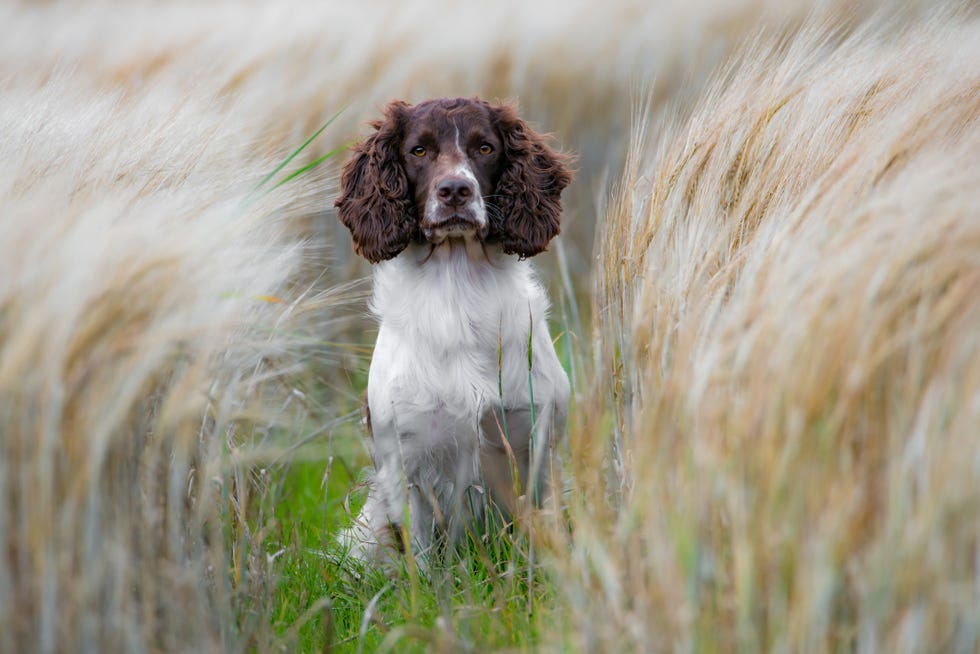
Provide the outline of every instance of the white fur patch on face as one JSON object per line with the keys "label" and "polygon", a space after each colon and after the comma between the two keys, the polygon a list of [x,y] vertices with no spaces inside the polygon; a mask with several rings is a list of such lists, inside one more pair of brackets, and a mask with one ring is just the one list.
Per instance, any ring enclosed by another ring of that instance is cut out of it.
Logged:
{"label": "white fur patch on face", "polygon": [[475,191],[469,201],[460,208],[461,216],[474,224],[473,230],[457,224],[445,228],[433,227],[426,234],[431,241],[440,242],[451,234],[484,233],[488,224],[485,202],[483,196],[484,191],[480,186],[469,160],[460,142],[460,134],[457,126],[454,151],[439,155],[449,157],[457,163],[444,174],[436,176],[433,180],[426,200],[424,222],[435,225],[448,218],[445,207],[440,203],[436,190],[440,182],[447,177],[461,178],[471,182]]}

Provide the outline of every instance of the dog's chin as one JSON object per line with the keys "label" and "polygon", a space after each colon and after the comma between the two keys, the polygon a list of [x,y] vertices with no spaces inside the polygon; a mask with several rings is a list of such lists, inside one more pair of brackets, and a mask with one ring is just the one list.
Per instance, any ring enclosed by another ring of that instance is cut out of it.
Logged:
{"label": "dog's chin", "polygon": [[430,243],[437,245],[450,238],[462,238],[468,240],[476,239],[481,240],[486,237],[487,226],[481,223],[474,217],[457,213],[444,217],[438,218],[434,221],[425,221],[422,227],[422,233]]}

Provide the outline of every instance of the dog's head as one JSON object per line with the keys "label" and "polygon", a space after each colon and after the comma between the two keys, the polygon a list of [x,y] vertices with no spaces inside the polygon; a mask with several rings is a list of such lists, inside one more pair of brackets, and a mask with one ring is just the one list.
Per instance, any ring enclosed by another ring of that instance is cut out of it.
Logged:
{"label": "dog's head", "polygon": [[561,204],[559,195],[571,180],[566,156],[553,151],[542,136],[536,133],[507,105],[494,106],[478,99],[438,99],[413,106],[397,100],[387,104],[383,120],[372,122],[375,132],[354,148],[353,155],[343,169],[340,194],[336,202],[340,220],[350,229],[356,251],[373,263],[393,258],[414,241],[426,241],[437,245],[452,237],[475,238],[488,243],[499,243],[505,253],[528,257],[543,251],[560,229]]}

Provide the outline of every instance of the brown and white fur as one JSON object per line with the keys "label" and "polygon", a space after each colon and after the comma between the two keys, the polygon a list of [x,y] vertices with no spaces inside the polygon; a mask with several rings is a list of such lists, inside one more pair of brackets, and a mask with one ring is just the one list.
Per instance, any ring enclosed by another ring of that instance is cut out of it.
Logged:
{"label": "brown and white fur", "polygon": [[553,448],[565,429],[570,383],[557,357],[547,326],[548,297],[526,258],[541,253],[560,228],[560,193],[572,179],[564,156],[553,151],[509,106],[494,106],[477,99],[439,99],[412,106],[397,100],[387,105],[383,119],[371,124],[377,130],[355,148],[343,171],[337,207],[341,222],[350,229],[356,251],[374,264],[371,306],[380,327],[370,368],[367,392],[375,469],[367,501],[354,525],[340,537],[355,557],[369,561],[383,559],[395,548],[404,550],[406,537],[415,554],[425,555],[439,540],[452,542],[490,506],[512,515],[521,495],[540,500],[550,491]]}

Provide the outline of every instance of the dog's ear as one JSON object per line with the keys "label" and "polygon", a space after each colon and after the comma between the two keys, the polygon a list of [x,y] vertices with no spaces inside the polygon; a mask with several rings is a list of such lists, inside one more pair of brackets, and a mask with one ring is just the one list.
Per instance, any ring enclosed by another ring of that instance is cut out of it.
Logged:
{"label": "dog's ear", "polygon": [[393,101],[384,109],[384,119],[370,124],[377,131],[353,148],[353,155],[343,168],[339,196],[335,203],[340,221],[351,231],[355,251],[372,263],[393,258],[408,246],[418,230],[417,210],[410,194],[408,181],[399,153],[409,112],[409,105],[401,101]]}
{"label": "dog's ear", "polygon": [[505,253],[518,255],[522,258],[533,256],[543,251],[551,240],[560,232],[561,204],[560,194],[573,178],[569,165],[571,157],[555,152],[548,145],[546,137],[536,133],[519,117],[513,107],[503,105],[490,107],[492,121],[503,142],[504,168],[492,197],[494,210],[490,211],[490,224],[489,239],[501,243]]}

